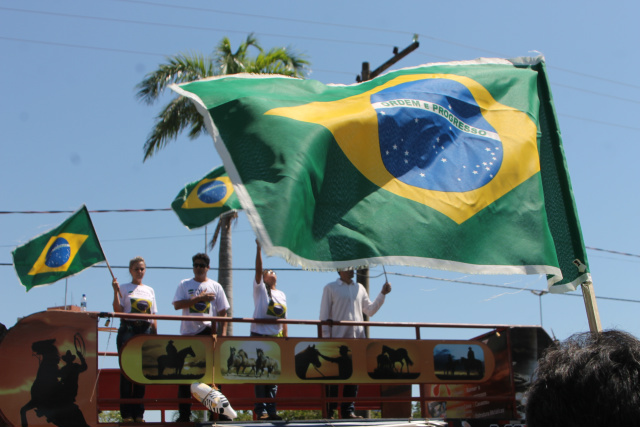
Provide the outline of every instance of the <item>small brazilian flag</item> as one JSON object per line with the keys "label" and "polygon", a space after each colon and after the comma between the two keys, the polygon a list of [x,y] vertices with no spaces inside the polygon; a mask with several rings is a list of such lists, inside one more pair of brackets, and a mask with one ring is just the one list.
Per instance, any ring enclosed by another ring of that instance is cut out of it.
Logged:
{"label": "small brazilian flag", "polygon": [[171,204],[172,209],[176,212],[180,220],[187,228],[192,229],[201,227],[213,221],[222,214],[228,211],[242,208],[224,167],[221,166],[214,169],[201,179],[197,181],[187,184],[179,193]]}
{"label": "small brazilian flag", "polygon": [[51,284],[61,279],[78,273],[86,268],[99,262],[105,261],[105,257],[91,221],[87,208],[85,204],[58,227],[35,238],[23,245],[16,248],[12,253],[16,272],[21,283],[29,291],[32,287]]}

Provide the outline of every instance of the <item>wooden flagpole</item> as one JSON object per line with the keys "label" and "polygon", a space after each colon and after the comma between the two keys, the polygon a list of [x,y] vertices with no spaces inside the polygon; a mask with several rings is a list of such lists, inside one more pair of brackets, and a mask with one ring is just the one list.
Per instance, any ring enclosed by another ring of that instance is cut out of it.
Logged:
{"label": "wooden flagpole", "polygon": [[[581,285],[589,326],[591,332],[602,332],[602,328],[601,324],[592,280],[589,279],[584,282]],[[579,260],[577,259],[572,262],[577,266],[580,273],[584,273],[586,270],[586,266]]]}
{"label": "wooden flagpole", "polygon": [[581,284],[589,325],[591,332],[601,332],[602,328],[598,311],[597,304],[592,281],[589,280]]}

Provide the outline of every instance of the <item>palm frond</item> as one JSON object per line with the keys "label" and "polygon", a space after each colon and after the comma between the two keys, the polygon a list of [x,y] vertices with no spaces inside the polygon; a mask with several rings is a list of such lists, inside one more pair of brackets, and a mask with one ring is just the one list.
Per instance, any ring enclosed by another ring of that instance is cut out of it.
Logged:
{"label": "palm frond", "polygon": [[237,48],[236,52],[232,52],[231,41],[226,37],[224,37],[217,46],[214,52],[219,75],[225,75],[241,73],[247,71],[246,67],[248,62],[250,62],[247,57],[249,48],[252,47],[256,48],[261,54],[263,51],[253,33],[247,35],[247,39]]}
{"label": "palm frond", "polygon": [[[205,56],[199,53],[184,53],[166,58],[164,63],[160,64],[157,70],[147,74],[137,86],[136,98],[142,102],[153,105],[161,97],[171,84],[193,81],[216,75],[236,74],[243,72],[277,74],[299,77],[303,77],[307,74],[310,63],[301,55],[288,48],[274,48],[265,53],[255,36],[252,32],[234,53],[229,39],[225,37],[219,42],[211,56]],[[184,97],[176,97],[169,102],[155,119],[154,126],[144,145],[144,162],[167,145],[171,140],[175,140],[182,131],[189,128],[188,137],[193,140],[206,132],[203,117],[199,114],[191,101]],[[258,53],[254,59],[249,57],[249,48],[257,49]]]}
{"label": "palm frond", "polygon": [[197,80],[213,75],[213,62],[211,58],[206,58],[201,54],[180,54],[166,59],[166,63],[160,64],[157,70],[147,74],[143,80],[136,87],[138,90],[136,97],[147,104],[151,104],[156,101],[169,85]]}
{"label": "palm frond", "polygon": [[250,72],[270,74],[279,74],[296,77],[305,77],[308,71],[309,62],[303,56],[296,53],[290,49],[284,48],[274,48],[267,52],[259,54],[252,62]]}
{"label": "palm frond", "polygon": [[155,124],[143,147],[144,153],[144,161],[163,148],[172,140],[176,139],[180,132],[191,125],[189,137],[193,139],[205,132],[202,116],[198,113],[193,103],[187,97],[176,97],[166,106],[156,118]]}

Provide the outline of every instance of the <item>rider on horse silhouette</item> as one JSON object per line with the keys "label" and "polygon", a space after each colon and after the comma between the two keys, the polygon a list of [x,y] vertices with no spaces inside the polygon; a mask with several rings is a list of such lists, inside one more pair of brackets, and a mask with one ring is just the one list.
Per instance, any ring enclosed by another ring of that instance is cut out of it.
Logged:
{"label": "rider on horse silhouette", "polygon": [[169,358],[169,360],[173,361],[177,360],[178,354],[177,349],[173,343],[174,342],[173,340],[169,340],[166,346],[166,351]]}

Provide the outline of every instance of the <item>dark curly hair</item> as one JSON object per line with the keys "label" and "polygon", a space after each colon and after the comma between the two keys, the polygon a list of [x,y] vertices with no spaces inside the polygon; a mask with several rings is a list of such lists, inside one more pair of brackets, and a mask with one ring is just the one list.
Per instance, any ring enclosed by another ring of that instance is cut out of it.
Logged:
{"label": "dark curly hair", "polygon": [[573,335],[566,340],[549,348],[540,360],[535,372],[533,381],[526,395],[526,422],[528,427],[640,426],[640,341],[630,334],[619,330],[608,330],[598,333],[587,332]]}

